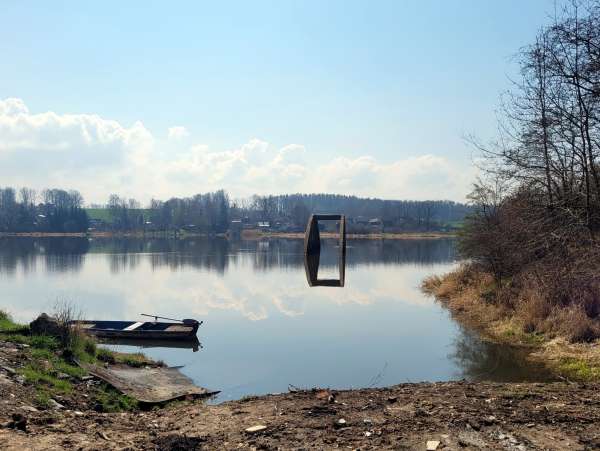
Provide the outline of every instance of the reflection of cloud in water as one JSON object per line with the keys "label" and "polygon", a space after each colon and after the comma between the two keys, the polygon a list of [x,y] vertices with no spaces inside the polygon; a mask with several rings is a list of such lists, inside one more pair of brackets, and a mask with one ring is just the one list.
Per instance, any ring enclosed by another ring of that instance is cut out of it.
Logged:
{"label": "reflection of cloud in water", "polygon": [[[135,318],[141,313],[160,313],[185,317],[202,317],[218,311],[231,311],[255,322],[277,315],[297,317],[321,305],[370,307],[376,304],[395,303],[429,306],[433,303],[421,294],[418,288],[420,280],[429,273],[448,270],[452,263],[435,264],[423,257],[423,249],[438,249],[441,261],[448,261],[448,244],[442,241],[437,244],[407,242],[405,249],[397,243],[389,244],[405,250],[401,254],[408,260],[407,264],[367,242],[355,242],[348,258],[355,263],[348,266],[346,288],[308,287],[303,272],[303,255],[293,252],[302,250],[301,241],[276,241],[259,254],[246,252],[247,248],[258,249],[257,242],[236,244],[217,240],[211,244],[199,240],[188,243],[132,240],[93,241],[91,251],[86,240],[61,252],[58,243],[42,239],[42,244],[25,240],[25,257],[19,257],[19,246],[15,245],[0,250],[0,261],[4,261],[5,267],[0,268],[0,287],[16,316],[27,321],[58,298],[72,298],[86,316],[102,319]],[[61,274],[58,278],[50,267],[22,276],[10,271],[19,266],[36,269],[37,259],[53,261],[52,268],[60,268]],[[426,266],[414,263],[426,259]],[[156,253],[164,248],[166,254]],[[324,265],[329,257],[324,254]]]}

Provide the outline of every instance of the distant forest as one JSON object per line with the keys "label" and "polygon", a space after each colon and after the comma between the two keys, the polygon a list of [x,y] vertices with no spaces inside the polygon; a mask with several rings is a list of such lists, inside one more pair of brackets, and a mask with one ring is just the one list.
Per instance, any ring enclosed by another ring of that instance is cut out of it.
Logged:
{"label": "distant forest", "polygon": [[303,231],[311,213],[338,213],[346,215],[348,223],[348,231],[357,233],[419,231],[445,231],[453,229],[460,225],[470,209],[467,205],[451,201],[423,201],[387,200],[328,194],[298,194],[267,196],[255,196],[241,200],[232,200],[224,190],[182,198],[172,198],[166,201],[152,199],[145,209],[136,199],[125,199],[113,193],[106,204],[84,208],[82,195],[75,190],[48,189],[38,193],[31,189],[0,188],[0,232],[84,232],[89,230],[104,231],[185,231],[203,233],[224,233],[232,228],[232,220],[236,227],[249,229],[258,228],[269,230],[289,232]]}

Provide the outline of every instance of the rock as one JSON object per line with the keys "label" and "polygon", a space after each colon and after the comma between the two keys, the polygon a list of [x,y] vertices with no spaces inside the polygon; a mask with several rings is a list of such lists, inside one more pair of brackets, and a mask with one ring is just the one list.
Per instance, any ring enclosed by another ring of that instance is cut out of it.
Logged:
{"label": "rock", "polygon": [[18,383],[22,385],[25,384],[26,380],[24,376],[20,375],[19,375],[15,377],[15,381]]}
{"label": "rock", "polygon": [[99,436],[105,440],[108,441],[110,441],[110,439],[108,435],[102,431],[99,431],[98,433],[98,437]]}
{"label": "rock", "polygon": [[372,434],[372,432],[368,431],[367,431],[364,433],[365,437],[370,437]]}
{"label": "rock", "polygon": [[16,374],[16,370],[11,367],[3,365],[0,367],[1,368],[6,372],[11,375],[15,375]]}
{"label": "rock", "polygon": [[494,424],[496,422],[496,418],[497,417],[489,415],[491,416],[486,416],[483,421],[484,424],[489,426],[490,425]]}
{"label": "rock", "polygon": [[481,429],[481,428],[478,422],[472,419],[469,419],[467,424],[470,425],[473,430],[478,431]]}
{"label": "rock", "polygon": [[391,396],[387,398],[388,403],[396,403],[398,398],[395,396]]}
{"label": "rock", "polygon": [[338,429],[341,428],[348,427],[348,424],[346,420],[342,418],[334,422],[334,428]]}
{"label": "rock", "polygon": [[429,451],[433,451],[437,450],[440,444],[440,441],[436,440],[431,440],[426,442],[426,450]]}
{"label": "rock", "polygon": [[76,416],[83,416],[84,414],[83,412],[79,411],[75,411],[72,413]]}
{"label": "rock", "polygon": [[12,416],[12,421],[8,423],[7,427],[21,430],[22,431],[26,432],[27,426],[27,418],[21,414],[15,412]]}
{"label": "rock", "polygon": [[21,407],[23,408],[22,409],[26,411],[33,412],[38,412],[40,411],[36,408],[32,406],[25,405]]}
{"label": "rock", "polygon": [[49,406],[53,409],[56,410],[63,409],[64,407],[63,405],[59,403],[55,400],[51,398],[48,401]]}
{"label": "rock", "polygon": [[61,372],[59,372],[56,377],[63,380],[70,379],[71,377],[71,376],[65,373]]}
{"label": "rock", "polygon": [[245,429],[245,432],[248,433],[252,434],[261,432],[266,430],[267,428],[267,426],[263,425],[256,425]]}
{"label": "rock", "polygon": [[57,319],[51,317],[45,313],[42,313],[39,317],[30,323],[30,329],[32,334],[37,335],[42,335],[61,336],[61,327]]}

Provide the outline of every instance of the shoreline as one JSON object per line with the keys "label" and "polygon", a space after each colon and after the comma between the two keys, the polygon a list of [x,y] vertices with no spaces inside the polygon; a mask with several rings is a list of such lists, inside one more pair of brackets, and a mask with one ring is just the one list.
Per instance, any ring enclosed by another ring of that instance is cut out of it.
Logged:
{"label": "shoreline", "polygon": [[422,288],[425,293],[432,296],[448,310],[455,321],[475,331],[485,340],[500,344],[528,349],[527,360],[546,366],[551,373],[566,381],[587,382],[600,382],[600,339],[587,343],[573,343],[559,335],[546,335],[533,332],[525,332],[523,323],[508,311],[486,300],[490,295],[489,281],[469,279],[464,265],[454,271],[440,276],[433,276],[423,281]]}
{"label": "shoreline", "polygon": [[[107,399],[112,390],[94,376],[67,366],[61,361],[57,350],[32,338],[27,343],[9,330],[0,342],[0,442],[0,448],[6,450],[75,448],[82,450],[158,449],[162,450],[201,449],[296,449],[309,443],[312,449],[515,449],[582,450],[600,446],[600,437],[596,426],[600,420],[600,383],[549,382],[545,383],[506,383],[458,381],[403,383],[380,388],[338,389],[321,388],[291,389],[285,393],[251,396],[214,405],[193,398],[145,407],[131,402],[126,396],[113,394]],[[137,359],[135,365],[157,364],[138,354],[111,354],[125,362]],[[45,372],[44,378],[33,379],[32,369]],[[4,318],[4,327],[24,328]],[[40,399],[40,389],[53,398]],[[98,396],[105,408],[98,408]]]}
{"label": "shoreline", "polygon": [[508,449],[585,450],[600,446],[596,425],[600,422],[600,384],[579,385],[561,382],[545,384],[489,383],[458,382],[408,383],[382,388],[369,388],[354,390],[336,390],[316,389],[258,396],[214,405],[186,401],[155,410],[117,413],[100,413],[92,410],[76,411],[70,409],[33,411],[25,404],[28,400],[10,397],[10,384],[0,384],[0,393],[7,402],[0,404],[0,418],[25,418],[27,431],[5,426],[0,429],[0,447],[5,450],[77,448],[81,450],[152,449],[171,450],[192,449],[297,449],[310,443],[310,449],[419,449]]}
{"label": "shoreline", "polygon": [[[0,238],[15,238],[19,237],[30,238],[46,238],[50,237],[73,238],[166,238],[179,239],[199,237],[217,237],[229,239],[234,239],[227,234],[212,234],[159,232],[100,232],[82,233],[42,232],[0,232]],[[347,234],[346,238],[352,240],[356,239],[387,240],[439,239],[450,238],[455,238],[456,234],[452,232],[407,232],[405,233],[384,233],[362,234]],[[245,240],[255,240],[268,238],[285,239],[304,239],[304,232],[264,232],[249,230],[242,232],[240,239]],[[338,238],[338,233],[322,232],[321,237],[325,239],[331,239]]]}

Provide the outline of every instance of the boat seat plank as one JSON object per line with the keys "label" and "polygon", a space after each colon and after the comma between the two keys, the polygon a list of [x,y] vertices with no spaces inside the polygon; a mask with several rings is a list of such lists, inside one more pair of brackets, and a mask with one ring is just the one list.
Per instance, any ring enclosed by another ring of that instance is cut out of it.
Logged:
{"label": "boat seat plank", "polygon": [[131,331],[136,329],[142,325],[146,323],[144,322],[137,322],[133,324],[123,329],[123,330],[127,331]]}

